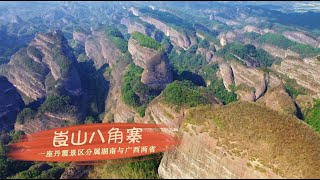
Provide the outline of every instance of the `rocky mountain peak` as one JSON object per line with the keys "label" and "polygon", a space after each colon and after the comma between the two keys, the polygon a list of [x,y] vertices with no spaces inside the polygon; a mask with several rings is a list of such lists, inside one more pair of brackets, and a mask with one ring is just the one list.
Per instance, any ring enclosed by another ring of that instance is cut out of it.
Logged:
{"label": "rocky mountain peak", "polygon": [[136,39],[130,38],[128,44],[128,50],[132,56],[134,63],[144,69],[143,73],[142,74],[141,81],[151,87],[155,88],[159,88],[164,89],[165,85],[171,82],[172,82],[173,78],[172,72],[170,67],[166,53],[162,50],[158,51],[151,48],[140,46]]}
{"label": "rocky mountain peak", "polygon": [[81,82],[77,71],[74,66],[75,58],[61,31],[57,29],[57,31],[37,35],[26,48],[23,48],[13,55],[10,61],[7,65],[0,67],[0,73],[7,77],[10,82],[23,94],[25,98],[24,100],[29,99],[29,101],[41,99],[56,88],[66,89],[70,93],[76,95],[81,92]]}

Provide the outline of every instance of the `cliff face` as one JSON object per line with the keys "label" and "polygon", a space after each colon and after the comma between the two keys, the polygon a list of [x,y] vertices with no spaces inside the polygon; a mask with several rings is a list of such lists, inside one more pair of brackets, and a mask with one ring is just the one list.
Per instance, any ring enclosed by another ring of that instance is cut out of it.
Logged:
{"label": "cliff face", "polygon": [[197,43],[196,33],[195,35],[195,33],[191,35],[192,34],[181,33],[179,32],[175,29],[169,26],[163,22],[157,19],[141,14],[138,9],[132,7],[128,10],[131,11],[135,16],[139,16],[139,18],[143,21],[153,25],[158,29],[163,32],[166,36],[169,36],[172,43],[176,46],[186,49],[193,45]]}
{"label": "cliff face", "polygon": [[149,103],[146,109],[145,115],[143,118],[137,117],[135,118],[135,122],[140,123],[151,123],[160,124],[168,126],[171,129],[160,129],[164,132],[169,133],[173,133],[179,130],[180,127],[184,120],[187,109],[183,108],[177,109],[175,106],[164,103],[161,96],[159,96]]}
{"label": "cliff face", "polygon": [[241,31],[243,30],[238,29],[234,30],[225,32],[221,32],[218,36],[217,38],[220,39],[220,45],[223,46],[224,46],[229,43],[237,41],[238,43],[238,41],[242,42],[244,41],[244,37],[245,37],[243,32]]}
{"label": "cliff face", "polygon": [[281,113],[287,114],[296,115],[297,111],[294,100],[293,100],[291,96],[286,92],[285,87],[281,79],[275,74],[270,72],[271,73],[268,73],[266,77],[268,85],[267,90],[264,96],[259,99],[258,102],[262,102],[265,106]]}
{"label": "cliff face", "polygon": [[[206,61],[209,62],[212,60],[213,56],[213,55],[216,50],[214,45],[210,45],[212,46],[208,48],[204,48],[198,47],[196,53],[196,54],[200,54],[201,56],[205,57]],[[212,49],[214,50],[211,50]]]}
{"label": "cliff face", "polygon": [[105,64],[109,64],[110,68],[114,65],[117,58],[121,56],[121,53],[115,46],[111,41],[111,40],[107,38],[106,34],[103,32],[97,31],[92,33],[92,35],[88,36],[85,43],[85,49],[86,55],[90,58],[92,58],[94,62],[97,69],[98,69]]}
{"label": "cliff face", "polygon": [[[161,96],[153,100],[148,106],[146,110],[146,114],[144,118],[133,115],[134,121],[138,123],[148,123],[165,124],[172,128],[162,130],[168,133],[176,133],[181,139],[181,143],[176,149],[166,152],[157,171],[162,178],[294,178],[317,177],[317,169],[314,165],[320,162],[320,158],[318,153],[312,153],[319,145],[319,136],[306,125],[302,122],[292,116],[286,116],[287,112],[279,114],[275,111],[268,109],[255,103],[251,103],[241,102],[220,107],[216,105],[192,109],[181,109],[177,111],[170,105],[162,103]],[[270,74],[269,85],[273,88],[281,83],[276,77]],[[288,138],[285,136],[291,136],[295,138]],[[280,87],[279,91],[283,92]],[[267,92],[271,94],[274,92]]]}
{"label": "cliff face", "polygon": [[86,166],[81,166],[72,164],[67,168],[66,169],[62,174],[61,173],[60,179],[79,179],[86,178],[87,174],[88,174],[88,170]]}
{"label": "cliff face", "polygon": [[248,25],[243,28],[243,32],[254,32],[260,34],[264,34],[270,32],[270,33],[274,33],[274,31],[270,29],[261,29],[251,25]]}
{"label": "cliff face", "polygon": [[[260,98],[266,89],[266,84],[264,72],[259,70],[251,68],[247,68],[242,65],[235,63],[231,62],[231,67],[233,71],[235,83],[236,86],[241,86],[239,85],[244,84],[254,89],[254,100]],[[241,89],[240,87],[240,91],[248,92],[248,89]],[[241,97],[241,92],[240,95]]]}
{"label": "cliff face", "polygon": [[225,46],[227,43],[226,37],[224,36],[223,35],[220,39],[220,42],[221,46]]}
{"label": "cliff face", "polygon": [[301,32],[291,31],[286,31],[282,34],[285,36],[289,39],[293,41],[295,41],[299,43],[306,44],[307,44],[315,48],[319,47],[320,43],[315,39],[309,36],[308,36]]}
{"label": "cliff face", "polygon": [[281,177],[269,171],[265,173],[260,172],[252,168],[248,167],[245,159],[233,155],[227,154],[227,150],[219,145],[218,141],[206,133],[198,133],[190,128],[193,126],[188,126],[188,132],[183,132],[181,145],[176,149],[166,153],[161,161],[158,172],[161,177],[165,179],[178,179],[182,178],[191,179],[198,178],[203,179],[212,178],[216,179],[247,178],[281,178]]}
{"label": "cliff face", "polygon": [[[106,113],[102,121],[106,123],[109,122],[126,122],[136,116],[139,116],[134,109],[125,104],[122,99],[121,94],[122,78],[126,68],[127,64],[125,61],[124,56],[122,56],[119,50],[115,48],[114,44],[110,44],[110,46],[104,46],[105,49],[100,51],[95,51],[98,49],[93,49],[96,57],[102,57],[101,59],[95,59],[95,63],[99,63],[99,67],[109,63],[112,68],[111,75],[109,79],[110,85],[109,91],[107,97],[105,104],[105,111]],[[108,52],[113,55],[105,57],[108,59],[103,58],[103,51],[107,53]],[[108,39],[105,40],[111,43]]]}
{"label": "cliff face", "polygon": [[255,101],[261,97],[265,91],[266,89],[267,83],[266,81],[264,72],[260,70],[252,68],[248,68],[241,64],[235,62],[231,62],[230,65],[227,63],[220,63],[219,67],[220,71],[220,74],[223,80],[226,89],[230,91],[229,85],[230,86],[233,82],[237,87],[236,93],[238,94],[238,99],[246,101],[251,101],[251,102]]}
{"label": "cliff face", "polygon": [[281,112],[287,114],[296,115],[297,111],[293,100],[288,94],[284,88],[284,86],[277,86],[268,90],[265,96],[260,99],[266,106],[267,107],[276,111]]}
{"label": "cliff face", "polygon": [[163,38],[164,35],[163,32],[162,32],[158,30],[152,25],[148,23],[137,20],[132,20],[128,18],[128,22],[122,22],[127,26],[128,30],[129,35],[130,34],[136,31],[151,37],[155,39],[156,41],[161,42]]}
{"label": "cliff face", "polygon": [[133,7],[130,7],[129,9],[135,16],[139,16],[140,13],[138,9]]}
{"label": "cliff face", "polygon": [[185,33],[181,33],[176,30],[173,28],[167,25],[161,21],[157,19],[147,16],[140,16],[140,18],[141,20],[153,25],[158,29],[163,32],[166,36],[169,36],[172,43],[177,46],[181,48],[187,49],[188,48],[196,43],[196,34],[192,35],[188,35]]}
{"label": "cliff face", "polygon": [[244,32],[254,32],[260,34],[261,34],[261,29],[258,28],[254,26],[248,25],[243,28]]}
{"label": "cliff face", "polygon": [[[33,59],[28,56],[24,56],[27,54],[27,49],[24,48],[15,53],[12,57],[9,63],[0,67],[0,71],[4,76],[8,77],[9,81],[13,83],[16,88],[26,96],[34,100],[39,99],[45,95],[45,90],[44,83],[45,77],[49,70],[46,66],[39,62],[38,59]],[[32,65],[31,63],[38,66],[37,69],[32,67],[28,67],[29,64]],[[38,70],[44,70],[42,72]]]}
{"label": "cliff face", "polygon": [[134,109],[126,105],[123,101],[121,95],[122,76],[125,70],[126,65],[125,60],[126,61],[124,56],[121,52],[113,43],[108,37],[105,32],[101,31],[93,31],[92,34],[87,36],[84,43],[85,45],[85,51],[87,56],[94,61],[95,68],[99,69],[104,66],[109,66],[112,70],[110,76],[105,80],[109,81],[109,91],[105,103],[105,114],[102,121],[106,123],[109,122],[126,122],[137,114]]}
{"label": "cliff face", "polygon": [[176,111],[173,108],[166,105],[161,102],[158,97],[151,101],[148,105],[146,109],[145,115],[142,119],[134,108],[130,107],[123,102],[121,95],[121,79],[122,75],[125,70],[125,65],[120,63],[116,65],[116,68],[112,71],[111,90],[109,93],[108,97],[110,97],[107,102],[107,106],[106,111],[109,112],[105,115],[104,122],[110,122],[110,116],[114,116],[113,117],[114,122],[122,122],[120,123],[128,122],[130,119],[137,123],[148,123],[165,124],[173,128],[178,129],[180,126],[183,119],[185,110],[183,109]]}
{"label": "cliff face", "polygon": [[78,42],[82,45],[84,45],[86,40],[87,36],[85,33],[81,32],[79,32],[75,31],[74,33],[73,31],[73,40],[74,40]]}
{"label": "cliff face", "polygon": [[[50,95],[65,96],[69,96],[73,99],[82,99],[83,95],[80,78],[77,70],[75,66],[76,61],[71,49],[68,45],[67,41],[61,31],[54,31],[54,32],[43,34],[38,34],[25,49],[23,48],[13,55],[9,63],[0,67],[0,72],[6,76],[13,85],[19,92],[22,96],[26,104],[40,100],[41,101]],[[28,133],[57,127],[61,127],[74,122],[75,124],[80,116],[70,113],[52,113],[44,112],[43,114],[38,112],[37,116],[32,117],[21,124],[17,122],[15,124],[15,130],[22,130]]]}
{"label": "cliff face", "polygon": [[298,95],[295,101],[298,106],[303,114],[306,114],[308,110],[314,107],[314,98],[313,98],[309,95]]}
{"label": "cliff face", "polygon": [[317,177],[319,173],[317,167],[320,162],[320,157],[319,153],[312,153],[319,148],[320,137],[304,123],[293,117],[285,115],[258,105],[256,103],[241,102],[220,107],[204,107],[188,110],[178,134],[181,139],[181,144],[175,149],[165,153],[158,170],[159,175],[163,178],[268,178],[308,178]]}
{"label": "cliff face", "polygon": [[261,45],[257,45],[255,46],[261,48],[269,53],[274,57],[278,57],[284,59],[288,57],[290,57],[299,58],[300,56],[299,54],[289,50],[290,49],[284,50],[286,49],[282,49],[272,45],[265,45],[259,46]]}
{"label": "cliff face", "polygon": [[281,74],[286,75],[290,78],[295,79],[297,83],[298,84],[308,90],[314,98],[320,98],[320,74],[319,76],[320,70],[320,62],[318,61],[314,58],[307,58],[309,59],[299,60],[287,59],[281,62],[281,64],[272,66],[272,69]]}
{"label": "cliff face", "polygon": [[140,32],[148,36],[152,36],[151,35],[154,29],[151,29],[146,27],[142,24],[138,22],[134,21],[130,21],[128,24],[128,33],[130,34],[136,31]]}
{"label": "cliff face", "polygon": [[223,62],[219,64],[219,70],[221,77],[222,77],[225,88],[230,92],[231,91],[230,86],[230,85],[235,82],[234,81],[233,72],[229,64],[225,63],[223,63]]}
{"label": "cliff face", "polygon": [[[37,100],[42,98],[52,91],[55,87],[62,88],[72,95],[79,95],[81,92],[81,82],[77,71],[74,66],[75,59],[69,46],[61,31],[53,31],[55,32],[44,34],[38,34],[34,40],[29,44],[27,48],[23,48],[13,55],[9,63],[0,67],[0,73],[7,77],[10,82],[26,97],[33,100]],[[24,101],[29,101],[25,97]]]}
{"label": "cliff face", "polygon": [[122,77],[125,71],[126,65],[123,61],[120,60],[114,67],[111,73],[110,85],[110,89],[106,103],[106,110],[107,114],[105,116],[103,120],[103,122],[108,122],[113,121],[119,123],[123,122],[127,122],[130,119],[134,118],[135,116],[139,116],[137,112],[131,107],[130,107],[123,102],[121,95]]}
{"label": "cliff face", "polygon": [[157,88],[164,89],[167,84],[173,81],[173,77],[171,69],[165,52],[163,51],[159,52],[153,49],[140,46],[137,41],[131,38],[130,37],[128,44],[128,50],[132,56],[134,63],[144,69],[143,74],[142,72],[141,82],[153,88]]}
{"label": "cliff face", "polygon": [[15,131],[21,130],[28,134],[45,130],[56,128],[64,127],[68,125],[75,124],[77,123],[77,116],[69,113],[49,113],[47,112],[42,115],[38,115],[38,117],[36,117],[27,121],[26,121],[21,124],[17,122],[15,123],[14,127]]}
{"label": "cliff face", "polygon": [[[219,64],[219,76],[223,81],[224,85],[229,92],[231,91],[230,87],[233,83],[236,87],[235,93],[238,95],[237,99],[241,101],[260,102],[268,108],[287,114],[296,115],[297,109],[294,101],[291,96],[287,93],[281,78],[274,73],[266,73],[261,70],[253,68],[248,68],[243,65],[236,62],[225,62],[221,61]],[[285,60],[279,65],[275,65],[271,68],[280,73],[296,80],[298,84],[310,91],[310,95],[314,97],[318,97],[317,79],[316,66],[313,64],[306,65],[303,61],[293,60]],[[318,63],[309,59],[308,63]],[[303,100],[301,104],[305,104]],[[295,63],[299,63],[295,66],[294,66]]]}
{"label": "cliff face", "polygon": [[0,130],[7,130],[12,129],[12,127],[16,118],[17,113],[20,111],[23,105],[24,104],[20,95],[17,91],[15,87],[4,77],[0,75]]}

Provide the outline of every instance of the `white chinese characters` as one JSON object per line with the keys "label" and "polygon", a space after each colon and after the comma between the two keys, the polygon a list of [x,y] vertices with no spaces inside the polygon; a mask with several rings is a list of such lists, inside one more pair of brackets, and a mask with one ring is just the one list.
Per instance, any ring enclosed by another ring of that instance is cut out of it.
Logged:
{"label": "white chinese characters", "polygon": [[[70,143],[75,146],[81,146],[86,144],[88,139],[89,139],[88,143],[91,144],[96,136],[97,134],[100,139],[102,143],[105,143],[106,141],[101,131],[99,130],[98,130],[90,135],[86,132],[81,132],[83,131],[79,130],[76,134],[75,132],[71,133],[71,139]],[[68,141],[69,140],[68,131],[63,132],[63,131],[58,132],[54,131],[53,146],[56,147],[65,147],[69,146]],[[142,128],[137,128],[133,127],[132,129],[127,129],[127,133],[126,140],[130,144],[136,143],[140,143],[140,141],[142,138]],[[108,144],[114,143],[118,143],[119,144],[123,142],[123,133],[119,128],[115,128],[113,127],[107,132],[108,136]]]}
{"label": "white chinese characters", "polygon": [[123,135],[121,131],[119,131],[119,128],[112,128],[112,129],[108,131],[109,136],[108,143],[109,145],[112,140],[114,143],[122,143],[123,137]]}
{"label": "white chinese characters", "polygon": [[130,146],[125,148],[119,147],[97,148],[81,149],[77,149],[65,150],[67,149],[61,150],[54,150],[56,151],[51,150],[47,150],[46,153],[42,153],[40,154],[45,154],[45,156],[49,158],[58,157],[71,157],[90,156],[92,155],[95,156],[116,155],[119,154],[141,154],[156,153],[156,146]]}
{"label": "white chinese characters", "polygon": [[67,142],[68,138],[68,131],[64,132],[60,131],[61,132],[56,132],[55,130],[54,135],[55,135],[53,141],[53,146],[56,147],[68,146]]}
{"label": "white chinese characters", "polygon": [[133,143],[137,142],[140,143],[141,138],[142,138],[140,133],[142,132],[142,128],[135,128],[135,127],[132,129],[127,129],[127,133],[129,134],[127,137],[127,141],[128,139],[129,143]]}

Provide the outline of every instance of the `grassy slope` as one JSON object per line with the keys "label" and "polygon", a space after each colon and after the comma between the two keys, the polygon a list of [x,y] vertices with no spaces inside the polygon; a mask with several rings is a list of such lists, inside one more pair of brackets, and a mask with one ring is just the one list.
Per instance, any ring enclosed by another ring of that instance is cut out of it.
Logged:
{"label": "grassy slope", "polygon": [[[221,107],[214,108],[209,106],[191,109],[186,118],[185,122],[199,125],[209,121],[210,128],[206,128],[212,137],[216,139],[221,138],[221,143],[231,151],[235,148],[239,150],[248,150],[248,158],[258,158],[261,163],[270,168],[276,173],[282,176],[292,178],[296,177],[311,178],[320,178],[320,173],[319,169],[320,165],[320,136],[303,122],[291,116],[281,115],[275,111],[257,105],[253,103],[243,102],[237,102]],[[238,141],[234,144],[230,144],[229,141]]]}
{"label": "grassy slope", "polygon": [[144,157],[129,158],[123,159],[109,160],[104,162],[104,164],[98,165],[93,168],[89,173],[89,178],[96,179],[104,178],[109,179],[117,179],[121,178],[126,179],[158,179],[160,178],[157,173],[157,171],[162,155],[160,154],[155,154]]}
{"label": "grassy slope", "polygon": [[141,46],[157,50],[157,51],[161,51],[162,49],[162,45],[158,42],[152,38],[146,35],[136,31],[134,32],[133,32],[131,36],[132,36],[132,38],[136,40],[140,46]]}

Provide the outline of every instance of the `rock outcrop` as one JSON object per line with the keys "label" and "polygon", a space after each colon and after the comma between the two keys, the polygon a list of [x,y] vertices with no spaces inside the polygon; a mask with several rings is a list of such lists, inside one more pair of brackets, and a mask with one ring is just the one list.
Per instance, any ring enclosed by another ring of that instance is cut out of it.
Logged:
{"label": "rock outcrop", "polygon": [[225,46],[227,43],[226,37],[224,36],[223,35],[220,39],[220,42],[221,46]]}
{"label": "rock outcrop", "polygon": [[130,107],[123,102],[121,95],[122,77],[126,67],[126,57],[121,52],[108,37],[105,32],[98,30],[100,31],[93,31],[92,34],[87,37],[85,41],[85,51],[87,56],[93,60],[95,65],[96,69],[106,66],[110,66],[112,69],[111,73],[107,80],[110,84],[109,85],[109,89],[107,97],[105,101],[105,114],[102,121],[105,123],[115,122],[119,123],[127,122],[131,119],[138,115],[134,109],[135,108]]}
{"label": "rock outcrop", "polygon": [[197,49],[196,54],[199,54],[205,58],[207,62],[211,62],[213,58],[213,55],[216,50],[215,46],[212,43],[209,48],[205,48],[199,47]]}
{"label": "rock outcrop", "polygon": [[238,99],[251,102],[255,101],[261,97],[264,93],[266,89],[267,85],[264,72],[260,70],[253,68],[248,68],[241,64],[231,61],[230,65],[225,63],[220,63],[219,68],[222,79],[227,90],[230,91],[230,86],[233,82],[235,84],[237,88],[236,92],[238,95]]}
{"label": "rock outcrop", "polygon": [[123,123],[130,121],[133,121],[137,123],[149,123],[164,124],[169,126],[177,130],[180,126],[184,116],[184,109],[177,111],[167,105],[163,104],[159,97],[156,98],[149,103],[145,111],[145,115],[142,119],[135,109],[125,104],[122,99],[121,94],[121,80],[122,74],[125,70],[124,64],[122,65],[118,64],[116,69],[111,72],[113,77],[111,81],[111,85],[112,89],[109,93],[109,97],[111,97],[107,102],[107,107],[106,109],[107,113],[104,118],[104,122],[110,122],[112,117],[114,122]]}
{"label": "rock outcrop", "polygon": [[309,58],[307,59],[301,60],[287,59],[283,61],[282,61],[280,65],[273,65],[272,68],[273,69],[277,72],[284,75],[288,76],[288,77],[296,80],[297,84],[307,89],[314,98],[320,98],[320,62],[315,59],[317,58]]}
{"label": "rock outcrop", "polygon": [[[217,38],[220,40],[220,45],[223,46],[224,46],[229,43],[236,42],[240,42],[244,44],[251,44],[253,43],[251,39],[247,37],[246,33],[245,35],[245,30],[241,29],[237,29],[233,30],[230,30],[225,32],[221,32],[218,36]],[[249,27],[248,29],[250,29]]]}
{"label": "rock outcrop", "polygon": [[92,58],[95,64],[96,69],[100,68],[107,65],[112,69],[110,74],[107,80],[109,83],[109,89],[108,94],[106,98],[105,105],[105,114],[102,121],[105,123],[115,122],[118,123],[122,123],[127,122],[131,119],[137,115],[136,111],[131,107],[125,104],[122,99],[121,91],[122,83],[122,79],[125,69],[127,65],[125,57],[116,47],[111,40],[107,38],[104,32],[93,32],[93,35],[89,36],[86,41],[86,50],[87,56]]}
{"label": "rock outcrop", "polygon": [[277,75],[272,72],[269,72],[266,78],[268,84],[267,91],[264,96],[259,99],[258,102],[262,102],[265,106],[276,111],[286,114],[296,115],[297,113],[297,109],[294,101],[290,95],[288,94],[282,81]]}
{"label": "rock outcrop", "polygon": [[120,60],[118,64],[115,65],[111,73],[110,85],[110,89],[108,95],[106,103],[106,114],[104,117],[103,122],[110,122],[123,123],[127,122],[137,116],[139,116],[135,109],[125,104],[122,98],[121,92],[122,82],[122,78],[127,64]]}
{"label": "rock outcrop", "polygon": [[149,86],[150,87],[157,89],[164,89],[167,84],[173,81],[173,76],[172,71],[169,64],[166,53],[163,51],[159,51],[149,48],[140,46],[138,42],[134,39],[130,37],[128,44],[128,50],[132,56],[134,63],[144,69],[143,74],[142,72],[141,82]]}
{"label": "rock outcrop", "polygon": [[[15,53],[12,57],[9,63],[0,67],[0,73],[7,77],[10,82],[25,96],[31,98],[29,99],[35,100],[40,99],[45,96],[45,88],[44,81],[45,83],[45,78],[49,71],[47,67],[39,61],[39,58],[35,58],[33,59],[27,56],[27,50],[28,49],[24,48]],[[35,67],[28,66],[33,64]],[[28,101],[25,98],[24,101]]]}
{"label": "rock outcrop", "polygon": [[168,133],[172,133],[178,131],[181,126],[185,116],[187,110],[184,108],[176,109],[178,108],[173,105],[171,105],[164,103],[161,96],[159,96],[149,103],[146,109],[145,115],[143,118],[137,117],[135,117],[135,122],[139,123],[143,123],[160,124],[165,125],[169,127],[169,129],[163,128],[165,129],[160,129],[164,132]]}
{"label": "rock outcrop", "polygon": [[205,36],[198,32],[196,32],[196,36],[202,40],[205,39]]}
{"label": "rock outcrop", "polygon": [[13,127],[14,122],[16,118],[17,113],[19,112],[24,104],[22,99],[20,95],[17,91],[15,87],[4,77],[0,75],[0,130],[11,130]]}
{"label": "rock outcrop", "polygon": [[[19,92],[26,105],[33,102],[40,103],[46,98],[51,95],[58,96],[68,96],[72,99],[82,100],[84,95],[82,88],[79,74],[75,66],[76,60],[66,39],[61,31],[54,31],[54,32],[43,34],[38,34],[25,49],[23,48],[13,55],[9,63],[0,67],[0,72],[5,75],[8,79]],[[68,112],[63,113],[35,112],[36,116],[23,120],[23,122],[16,122],[14,126],[15,130],[21,130],[29,133],[52,128],[65,126],[69,124],[78,123],[80,115],[70,111],[72,110],[76,110],[76,105],[72,105]]]}
{"label": "rock outcrop", "polygon": [[241,102],[220,107],[203,107],[189,110],[178,133],[181,138],[181,144],[175,149],[164,153],[164,156],[157,171],[163,179],[177,178],[175,179],[186,178],[269,178],[314,178],[320,176],[317,167],[320,162],[320,156],[318,152],[320,141],[320,137],[312,129],[302,122],[292,116],[288,116],[266,108],[255,103]]}
{"label": "rock outcrop", "polygon": [[148,36],[151,36],[151,34],[154,29],[150,29],[146,27],[142,24],[136,21],[130,21],[128,24],[128,33],[130,34],[136,31],[139,32],[140,32]]}
{"label": "rock outcrop", "polygon": [[92,58],[94,62],[97,69],[101,67],[105,64],[109,64],[110,68],[111,67],[116,63],[117,57],[121,57],[121,53],[107,36],[104,32],[98,31],[94,31],[91,35],[87,37],[85,44],[85,49],[86,55],[90,58]]}
{"label": "rock outcrop", "polygon": [[[266,89],[266,84],[264,72],[259,70],[251,68],[246,68],[242,65],[235,63],[231,63],[231,67],[233,71],[235,83],[236,86],[240,86],[242,84],[254,89],[254,98],[252,99],[256,100],[262,96]],[[240,87],[240,91],[245,91],[244,95],[245,94],[248,92],[246,88],[245,89],[241,89]],[[243,93],[240,93],[240,97],[242,94]]]}
{"label": "rock outcrop", "polygon": [[139,16],[140,13],[138,9],[134,7],[130,7],[129,10],[130,11],[134,14],[132,15]]}
{"label": "rock outcrop", "polygon": [[289,50],[290,49],[285,50],[272,45],[265,45],[259,46],[261,45],[257,45],[255,46],[261,48],[269,53],[274,57],[278,57],[282,59],[284,59],[288,57],[299,58],[300,56],[299,54]]}
{"label": "rock outcrop", "polygon": [[87,36],[86,34],[82,32],[74,31],[73,34],[73,40],[77,41],[78,42],[82,45],[84,45],[86,40]]}
{"label": "rock outcrop", "polygon": [[146,36],[151,36],[151,33],[156,29],[149,27],[149,28],[143,25],[141,20],[139,19],[141,22],[140,22],[137,20],[132,20],[130,19],[127,28],[128,26],[128,33],[130,34],[136,31],[141,32],[143,34],[148,35]]}
{"label": "rock outcrop", "polygon": [[231,86],[233,82],[234,84],[234,81],[233,72],[229,64],[224,62],[219,64],[219,71],[223,80],[224,85],[226,89],[230,92],[231,91],[230,86],[230,84]]}
{"label": "rock outcrop", "polygon": [[270,33],[274,33],[274,31],[270,29],[261,29],[257,27],[250,25],[248,25],[243,28],[243,32],[254,32],[262,35],[263,34],[270,32]]}
{"label": "rock outcrop", "polygon": [[136,31],[151,37],[157,41],[160,42],[162,41],[164,34],[164,33],[156,29],[155,26],[150,24],[146,22],[144,22],[139,19],[134,19],[133,21],[131,18],[127,24],[128,32],[130,34]]}
{"label": "rock outcrop", "polygon": [[314,107],[314,98],[311,97],[313,96],[307,95],[298,95],[295,101],[298,106],[303,114],[306,114],[308,110]]}
{"label": "rock outcrop", "polygon": [[71,164],[63,173],[60,177],[60,179],[81,179],[87,176],[88,172],[88,167],[86,166],[81,166],[83,165],[78,166],[73,164]]}
{"label": "rock outcrop", "polygon": [[68,44],[61,31],[54,31],[54,32],[43,34],[38,34],[34,40],[25,48],[23,48],[13,55],[9,63],[0,67],[0,73],[7,77],[10,82],[16,87],[18,91],[22,93],[25,101],[28,98],[32,100],[38,100],[44,98],[49,93],[56,89],[64,90],[71,95],[77,96],[81,94],[81,82],[77,71],[73,65],[76,61]]}
{"label": "rock outcrop", "polygon": [[277,87],[279,86],[283,86],[283,82],[282,81],[275,73],[271,72],[269,72],[267,77],[268,83],[268,89]]}
{"label": "rock outcrop", "polygon": [[283,32],[283,35],[287,37],[289,39],[293,41],[295,41],[302,44],[306,44],[311,46],[315,48],[317,48],[320,44],[317,40],[309,36],[308,36],[301,32],[291,31],[287,31]]}
{"label": "rock outcrop", "polygon": [[286,114],[296,115],[297,111],[295,104],[293,100],[285,90],[283,85],[281,85],[276,87],[268,89],[268,90],[265,95],[260,99],[266,106],[267,107],[279,112]]}
{"label": "rock outcrop", "polygon": [[254,32],[260,34],[262,34],[261,29],[251,25],[248,25],[243,28],[244,32]]}
{"label": "rock outcrop", "polygon": [[216,179],[229,179],[238,178],[242,179],[249,178],[281,178],[274,173],[269,172],[265,174],[247,166],[246,161],[240,157],[237,157],[227,154],[226,149],[219,147],[219,142],[206,133],[197,134],[189,125],[188,132],[183,132],[181,145],[172,151],[166,152],[162,160],[158,169],[158,172],[161,177],[165,179],[179,179],[183,178],[188,179],[205,179],[209,178]]}
{"label": "rock outcrop", "polygon": [[179,32],[175,29],[169,26],[163,22],[157,19],[147,16],[140,16],[140,18],[141,20],[153,25],[158,29],[163,32],[166,36],[169,36],[172,43],[174,45],[184,49],[188,49],[191,46],[195,44],[196,44],[197,40],[196,39],[196,34],[187,34],[183,32]]}
{"label": "rock outcrop", "polygon": [[184,49],[188,49],[191,46],[197,43],[196,33],[192,34],[187,34],[184,32],[179,32],[175,29],[169,26],[165,23],[155,18],[141,14],[137,8],[132,7],[128,9],[136,16],[140,16],[138,17],[143,21],[153,25],[158,29],[164,33],[165,35],[170,37],[170,39],[173,44],[174,45]]}
{"label": "rock outcrop", "polygon": [[17,122],[14,125],[15,132],[16,131],[23,131],[27,134],[31,134],[32,133],[50,129],[64,127],[71,124],[77,124],[78,122],[78,118],[75,114],[67,113],[49,113],[47,112],[43,114],[38,114],[38,116],[34,117],[34,118],[24,122],[21,124]]}

